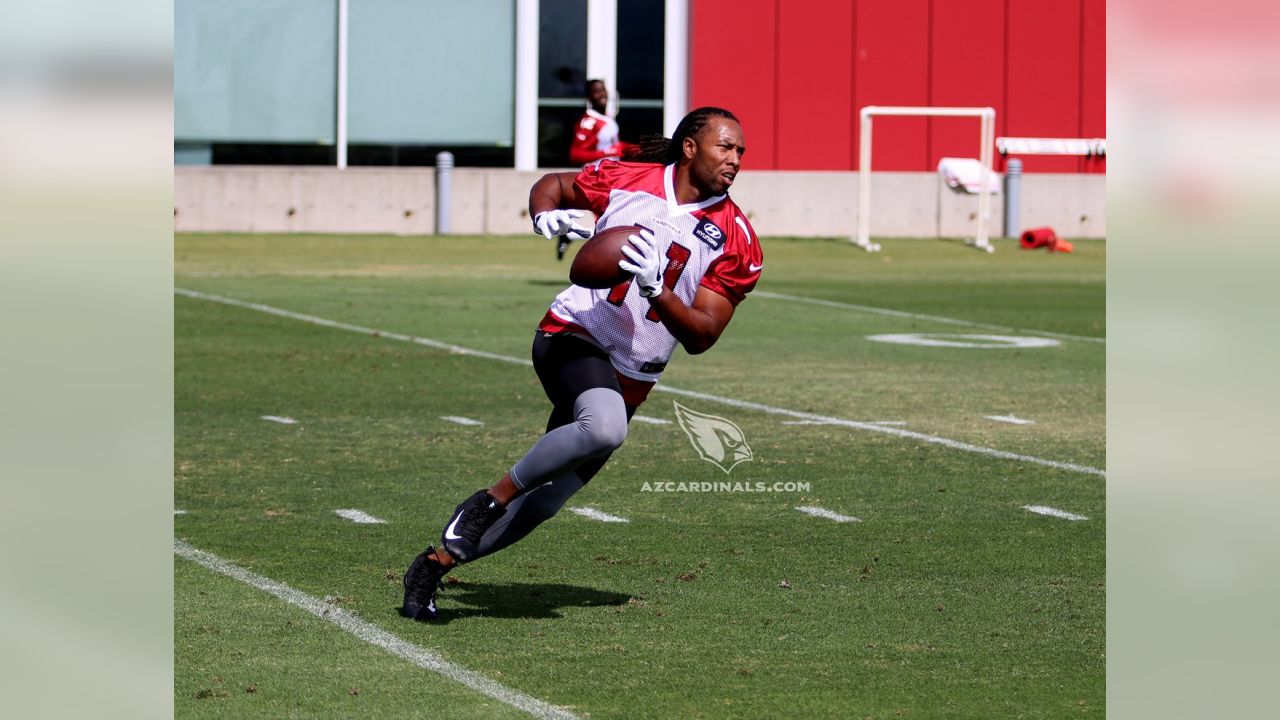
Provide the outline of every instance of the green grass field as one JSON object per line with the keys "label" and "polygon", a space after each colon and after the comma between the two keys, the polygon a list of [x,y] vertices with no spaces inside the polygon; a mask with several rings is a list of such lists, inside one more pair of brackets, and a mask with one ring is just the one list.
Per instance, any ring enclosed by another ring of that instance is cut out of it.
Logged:
{"label": "green grass field", "polygon": [[[701,357],[675,356],[661,385],[770,407],[774,412],[655,391],[639,414],[672,421],[673,402],[738,423],[755,455],[728,474],[699,458],[679,426],[634,422],[627,443],[571,503],[629,519],[608,524],[565,511],[520,544],[452,573],[436,624],[401,619],[399,576],[462,498],[499,477],[538,437],[550,408],[529,366],[397,340],[392,332],[525,360],[536,324],[568,273],[539,237],[432,238],[180,235],[174,248],[177,288],[380,331],[365,334],[185,293],[175,298],[175,538],[311,596],[506,687],[587,718],[773,717],[1100,717],[1105,715],[1105,479],[1091,470],[1105,469],[1105,242],[1080,241],[1070,256],[1021,251],[1005,240],[990,257],[951,241],[883,239],[884,253],[870,256],[840,240],[764,239],[766,271],[716,347]],[[440,674],[424,670],[252,586],[175,556],[175,712],[180,717],[520,717],[524,713]],[[923,347],[869,341],[884,332],[1048,336],[1058,345],[1023,349]],[[645,482],[808,482],[806,492],[644,493]],[[797,411],[885,426],[801,424],[781,411]],[[861,520],[841,523],[794,510],[813,505]],[[1030,513],[1025,505],[1043,505],[1088,518],[1076,521]],[[334,514],[356,508],[387,522],[359,525]],[[1023,426],[986,418],[1007,415],[1035,421]],[[442,416],[475,418],[482,426],[455,425]],[[264,420],[267,415],[297,419],[291,426]]]}

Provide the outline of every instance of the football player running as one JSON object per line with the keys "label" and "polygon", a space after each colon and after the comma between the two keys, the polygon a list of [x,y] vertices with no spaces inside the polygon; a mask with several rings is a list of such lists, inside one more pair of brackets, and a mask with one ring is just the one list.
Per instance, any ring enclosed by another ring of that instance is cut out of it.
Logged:
{"label": "football player running", "polygon": [[636,224],[648,230],[630,236],[619,266],[633,277],[610,289],[594,290],[572,285],[557,295],[536,331],[532,351],[534,369],[553,407],[544,435],[497,482],[462,501],[445,524],[439,547],[429,546],[414,558],[403,578],[403,615],[423,621],[437,618],[435,597],[442,577],[457,564],[471,562],[511,545],[558,512],[568,499],[596,475],[625,440],[630,419],[659,378],[678,343],[690,354],[700,354],[714,345],[734,315],[735,308],[756,285],[764,262],[759,242],[745,216],[727,194],[739,171],[745,147],[742,128],[732,112],[704,106],[683,117],[671,139],[656,137],[645,142],[634,161],[600,160],[576,172],[547,174],[533,185],[528,203],[536,232],[550,239],[591,233],[574,222],[587,209],[598,215],[597,230]]}

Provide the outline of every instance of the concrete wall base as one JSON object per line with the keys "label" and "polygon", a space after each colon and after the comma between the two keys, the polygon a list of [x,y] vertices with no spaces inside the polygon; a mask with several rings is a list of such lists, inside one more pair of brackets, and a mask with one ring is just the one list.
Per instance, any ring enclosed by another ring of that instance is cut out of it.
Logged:
{"label": "concrete wall base", "polygon": [[[175,167],[175,230],[185,232],[334,233],[420,235],[435,232],[434,168],[364,168],[223,166]],[[853,236],[857,220],[857,172],[746,171],[740,175],[731,192],[758,232],[765,236]],[[873,174],[871,235],[881,237],[963,237],[975,234],[977,223],[977,196],[949,190],[936,174],[879,172]],[[507,169],[458,168],[453,171],[452,220],[455,234],[519,234],[533,231],[526,207],[529,189],[547,170],[524,172]],[[1106,177],[1094,174],[1024,174],[1021,215],[1024,228],[1050,226],[1062,237],[1099,238],[1106,236]],[[994,236],[1004,235],[1002,196],[993,196],[989,232]]]}

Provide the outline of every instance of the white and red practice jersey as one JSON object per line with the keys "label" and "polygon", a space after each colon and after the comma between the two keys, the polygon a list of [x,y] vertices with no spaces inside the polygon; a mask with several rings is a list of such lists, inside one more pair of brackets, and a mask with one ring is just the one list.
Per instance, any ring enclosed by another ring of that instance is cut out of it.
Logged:
{"label": "white and red practice jersey", "polygon": [[[677,205],[673,185],[674,166],[604,160],[584,168],[574,180],[598,216],[597,231],[619,226],[637,225],[653,231],[663,261],[664,286],[689,306],[702,286],[723,296],[736,306],[756,285],[764,262],[761,247],[742,210],[725,194],[695,204]],[[655,382],[678,344],[631,280],[610,289],[594,290],[574,285],[561,292],[553,302],[543,330],[579,326],[590,334],[609,355],[614,368],[622,375],[636,380]]]}
{"label": "white and red practice jersey", "polygon": [[576,125],[574,137],[570,144],[569,159],[571,165],[581,165],[592,162],[608,156],[616,155],[621,152],[619,126],[615,119],[589,108]]}

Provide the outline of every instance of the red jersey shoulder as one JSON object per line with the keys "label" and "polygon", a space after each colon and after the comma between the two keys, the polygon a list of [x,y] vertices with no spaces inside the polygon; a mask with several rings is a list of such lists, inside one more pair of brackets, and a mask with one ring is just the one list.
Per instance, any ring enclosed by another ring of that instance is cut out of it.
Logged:
{"label": "red jersey shoulder", "polygon": [[719,203],[705,210],[694,213],[700,222],[709,221],[714,225],[713,233],[717,230],[723,233],[724,239],[723,247],[725,254],[739,255],[758,264],[763,260],[762,249],[753,228],[747,220],[744,212],[730,199],[726,198],[724,202]]}
{"label": "red jersey shoulder", "polygon": [[[701,285],[727,298],[736,306],[757,284],[763,265],[763,252],[758,238],[743,212],[732,200],[728,200],[711,207],[700,216],[699,230],[705,234],[713,234],[717,229],[724,234],[723,253],[713,261],[702,278]],[[711,223],[712,227],[703,226],[704,221]]]}
{"label": "red jersey shoulder", "polygon": [[583,167],[574,182],[581,189],[588,199],[594,212],[599,216],[608,204],[610,191],[616,189],[645,192],[661,197],[663,184],[663,166],[659,164],[628,162],[609,159],[604,159]]}

